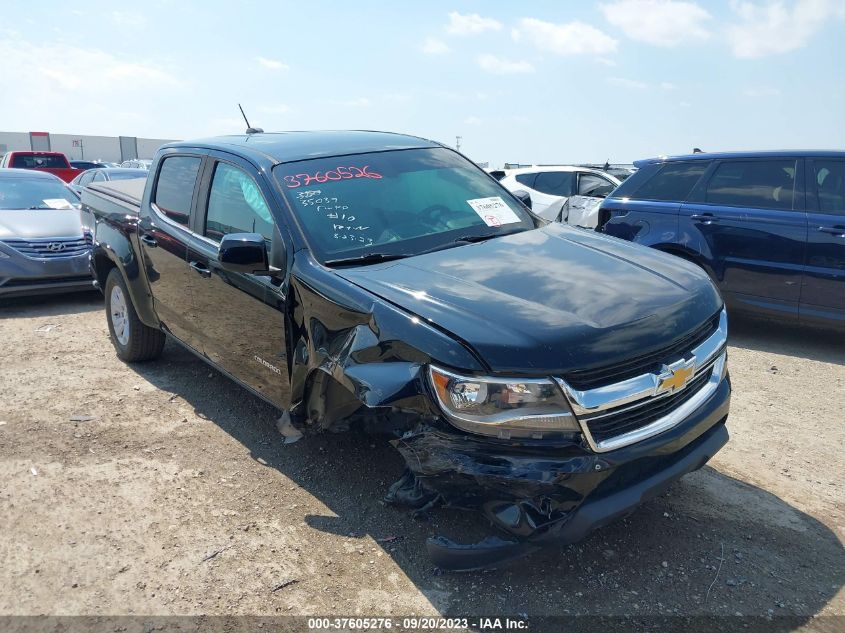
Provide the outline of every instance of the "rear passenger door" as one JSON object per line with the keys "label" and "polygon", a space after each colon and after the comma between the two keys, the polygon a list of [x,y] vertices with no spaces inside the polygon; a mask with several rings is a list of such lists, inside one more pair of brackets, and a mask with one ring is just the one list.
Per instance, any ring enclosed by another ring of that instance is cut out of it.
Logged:
{"label": "rear passenger door", "polygon": [[243,160],[224,153],[211,152],[204,177],[193,231],[195,235],[188,248],[188,264],[194,290],[195,326],[201,337],[203,353],[216,365],[281,408],[288,408],[290,397],[288,363],[286,347],[286,282],[277,276],[237,273],[224,270],[218,263],[218,246],[223,235],[234,233],[259,233],[265,238],[271,264],[285,257],[286,250],[270,208],[273,195],[263,182],[254,178],[255,167]]}
{"label": "rear passenger door", "polygon": [[190,220],[195,201],[202,161],[202,155],[172,152],[159,162],[149,203],[142,205],[138,228],[138,244],[150,287],[156,313],[164,328],[180,340],[195,349],[199,349],[190,315],[192,310],[190,286],[187,259],[187,243],[190,238]]}
{"label": "rear passenger door", "polygon": [[816,158],[807,162],[807,191],[808,235],[804,283],[801,296],[800,319],[810,321],[819,319],[845,321],[845,159]]}
{"label": "rear passenger door", "polygon": [[679,231],[686,243],[705,259],[725,299],[740,308],[744,307],[757,312],[788,313],[797,317],[802,280],[807,229],[803,190],[803,161],[795,158],[768,158],[764,159],[733,159],[717,161],[708,177],[695,189],[680,212]]}

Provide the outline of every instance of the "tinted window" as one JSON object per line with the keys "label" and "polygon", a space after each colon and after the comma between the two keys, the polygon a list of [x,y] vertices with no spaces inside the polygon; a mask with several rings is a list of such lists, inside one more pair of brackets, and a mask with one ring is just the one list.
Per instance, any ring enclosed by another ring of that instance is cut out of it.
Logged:
{"label": "tinted window", "polygon": [[101,182],[106,180],[105,176],[102,171],[98,170],[94,173],[93,180],[93,182]]}
{"label": "tinted window", "polygon": [[534,181],[536,177],[537,173],[528,173],[524,174],[519,174],[514,177],[520,183],[528,187],[533,188]]}
{"label": "tinted window", "polygon": [[14,154],[13,157],[11,167],[16,168],[66,168],[69,166],[65,158],[59,155]]}
{"label": "tinted window", "polygon": [[80,186],[85,186],[89,184],[92,180],[95,174],[89,171],[81,175],[76,183]]}
{"label": "tinted window", "polygon": [[193,192],[199,169],[201,159],[197,157],[176,156],[167,158],[163,161],[159,172],[155,195],[155,204],[163,214],[172,220],[183,225],[187,225],[189,221],[190,211]]}
{"label": "tinted window", "polygon": [[542,193],[558,196],[569,196],[572,192],[572,182],[574,174],[571,172],[539,172],[533,186],[534,189]]}
{"label": "tinted window", "polygon": [[604,178],[590,173],[583,173],[579,175],[578,186],[578,194],[586,196],[606,196],[615,188],[614,184]]}
{"label": "tinted window", "polygon": [[225,235],[231,233],[260,233],[268,242],[272,240],[274,223],[268,206],[255,181],[241,170],[224,163],[217,163],[209,195],[205,229],[205,235],[218,242]]}
{"label": "tinted window", "polygon": [[[655,174],[636,189],[630,197],[634,199],[684,202],[695,184],[710,165],[709,161],[696,161],[687,163],[681,162],[667,163]],[[630,183],[634,179],[629,179]],[[619,195],[624,195],[620,191]]]}
{"label": "tinted window", "polygon": [[323,259],[341,259],[374,252],[401,255],[410,255],[431,248],[454,246],[458,238],[506,234],[533,228],[535,224],[528,212],[497,183],[464,158],[450,150],[439,148],[387,151],[286,163],[275,167],[274,173],[292,209],[302,226],[314,251]]}
{"label": "tinted window", "polygon": [[824,213],[828,213],[840,215],[845,215],[845,161],[827,160],[814,160],[814,174],[817,190],[820,210]]}
{"label": "tinted window", "polygon": [[719,165],[709,182],[705,194],[705,202],[723,205],[780,209],[792,209],[793,204],[795,177],[795,160],[767,160],[765,161],[728,161]]}

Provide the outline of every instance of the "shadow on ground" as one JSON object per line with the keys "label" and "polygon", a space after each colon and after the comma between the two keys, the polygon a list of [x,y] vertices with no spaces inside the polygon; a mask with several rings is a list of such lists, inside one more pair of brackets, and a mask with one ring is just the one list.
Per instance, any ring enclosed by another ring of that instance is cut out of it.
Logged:
{"label": "shadow on ground", "polygon": [[798,357],[823,362],[845,365],[845,335],[840,331],[811,328],[731,314],[729,328],[729,344],[743,348]]}
{"label": "shadow on ground", "polygon": [[41,317],[58,316],[70,314],[79,314],[96,311],[103,309],[103,296],[97,289],[83,292],[12,298],[0,298],[0,319],[27,316],[37,313]]}
{"label": "shadow on ground", "polygon": [[[387,506],[380,501],[402,469],[402,460],[384,439],[352,434],[313,436],[293,445],[283,446],[273,424],[278,412],[214,371],[211,381],[208,366],[170,341],[160,362],[132,366],[138,374],[156,386],[179,394],[203,417],[212,421],[248,449],[252,458],[268,468],[277,469],[325,505],[337,516],[308,516],[305,521],[315,530],[356,537],[371,536],[443,615],[525,613],[533,615],[616,614],[656,615],[799,616],[799,624],[817,614],[845,584],[845,550],[835,534],[819,521],[764,490],[726,476],[708,467],[681,480],[664,497],[651,501],[627,519],[602,530],[576,546],[544,550],[504,569],[466,574],[442,574],[425,557],[425,538],[442,533],[469,543],[484,535],[486,528],[467,512],[439,510],[426,521],[413,520],[406,511]],[[776,338],[754,332],[738,335],[737,345],[778,345]],[[819,344],[812,354],[834,354]]]}

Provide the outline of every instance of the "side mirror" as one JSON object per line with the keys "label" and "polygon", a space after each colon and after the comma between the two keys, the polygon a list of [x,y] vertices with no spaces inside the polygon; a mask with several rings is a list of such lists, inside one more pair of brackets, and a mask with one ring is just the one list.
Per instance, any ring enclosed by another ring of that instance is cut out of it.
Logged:
{"label": "side mirror", "polygon": [[532,202],[530,194],[524,190],[520,189],[512,192],[512,195],[518,199],[527,209],[532,210]]}
{"label": "side mirror", "polygon": [[231,233],[223,236],[218,249],[218,261],[223,269],[232,272],[254,274],[269,274],[269,268],[267,248],[265,240],[259,233]]}

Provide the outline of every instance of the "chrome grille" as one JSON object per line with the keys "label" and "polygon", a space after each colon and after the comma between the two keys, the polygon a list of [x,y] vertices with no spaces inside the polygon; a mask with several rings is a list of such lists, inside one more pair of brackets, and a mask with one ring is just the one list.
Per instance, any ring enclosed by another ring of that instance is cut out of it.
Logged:
{"label": "chrome grille", "polygon": [[67,258],[84,254],[91,248],[91,239],[86,235],[74,238],[48,238],[30,239],[10,238],[2,239],[3,243],[27,257],[41,259]]}
{"label": "chrome grille", "polygon": [[696,376],[681,390],[664,397],[650,398],[641,403],[631,406],[622,407],[619,411],[610,411],[605,415],[592,419],[585,420],[594,441],[598,444],[645,426],[663,417],[691,398],[705,385],[712,375],[712,366],[708,369]]}
{"label": "chrome grille", "polygon": [[717,389],[724,375],[726,363],[727,313],[722,309],[713,331],[705,338],[685,338],[697,342],[694,347],[683,349],[672,346],[673,354],[656,362],[650,360],[651,371],[589,389],[578,389],[567,380],[559,378],[558,382],[568,399],[589,444],[596,452],[603,452],[626,446],[663,432],[682,422],[707,400]]}
{"label": "chrome grille", "polygon": [[608,383],[621,381],[645,373],[652,371],[668,358],[685,353],[699,345],[709,337],[718,329],[720,316],[717,312],[713,317],[690,333],[668,346],[657,351],[622,362],[609,367],[573,372],[565,376],[567,383],[574,388],[580,390],[588,390]]}

